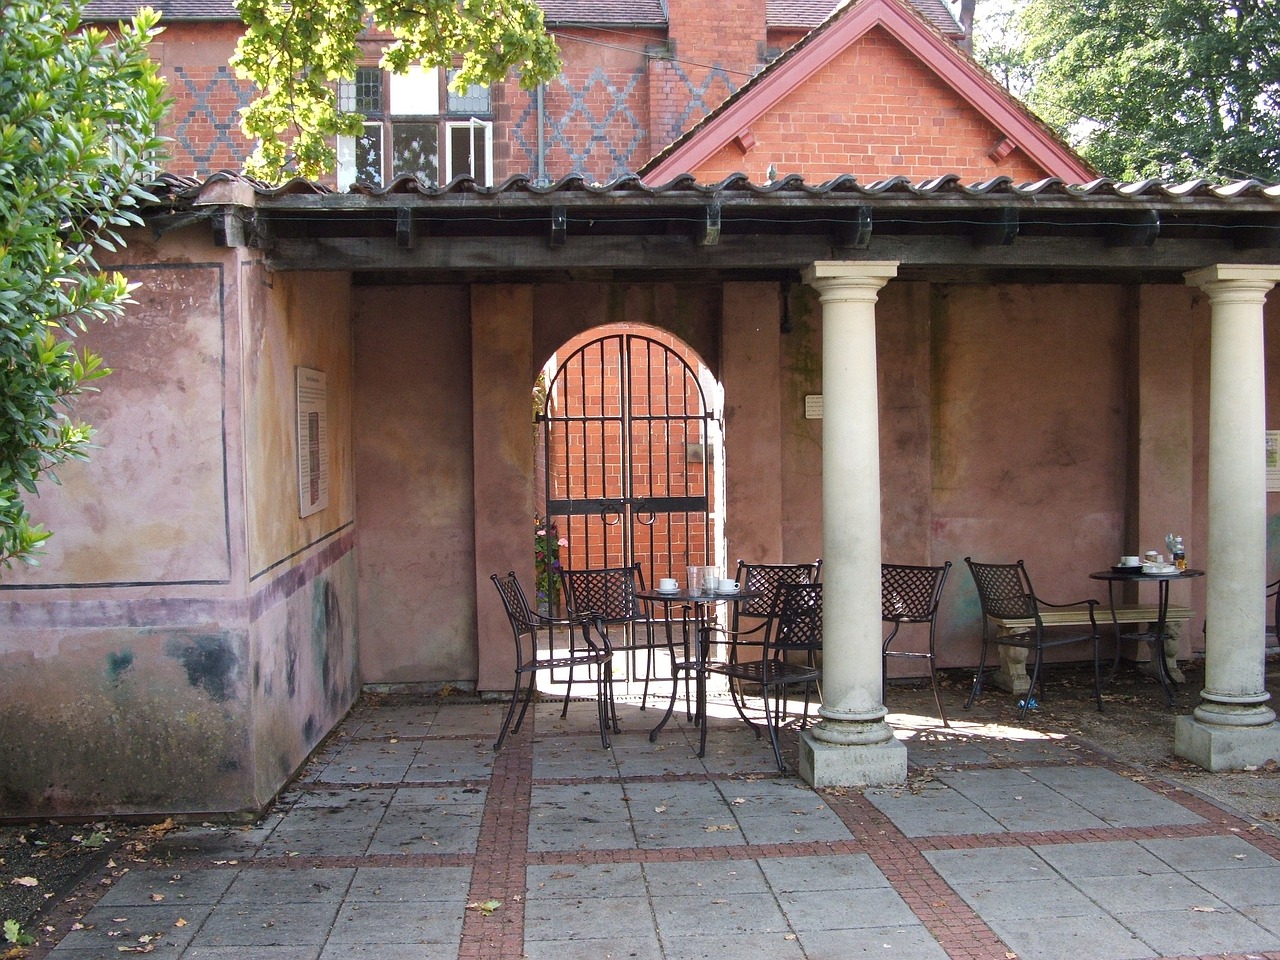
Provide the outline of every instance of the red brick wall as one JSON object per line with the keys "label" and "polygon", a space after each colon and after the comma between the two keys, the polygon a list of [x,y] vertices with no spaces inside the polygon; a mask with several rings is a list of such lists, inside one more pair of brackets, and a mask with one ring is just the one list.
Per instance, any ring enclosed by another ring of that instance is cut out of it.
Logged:
{"label": "red brick wall", "polygon": [[1000,161],[989,156],[1003,135],[881,28],[875,28],[750,127],[755,143],[746,155],[730,144],[694,171],[701,181],[714,182],[733,172],[747,172],[753,180],[763,180],[769,164],[776,164],[778,176],[800,172],[808,183],[818,183],[847,172],[867,181],[901,174],[916,180],[954,172],[967,181],[1007,174],[1018,181],[1040,179],[1047,173],[1017,150]]}
{"label": "red brick wall", "polygon": [[223,169],[240,170],[253,145],[241,134],[239,109],[249,103],[253,88],[246,81],[238,80],[227,64],[240,33],[239,23],[186,23],[165,21],[166,28],[151,48],[152,58],[158,61],[174,102],[162,127],[162,134],[170,138],[167,170],[178,175],[204,177]]}
{"label": "red brick wall", "polygon": [[[622,40],[613,32],[577,29],[557,34],[564,66],[562,74],[544,87],[544,112],[545,172],[552,181],[574,172],[603,183],[640,167],[662,143],[655,145],[650,139],[646,48],[663,40],[661,32],[628,31]],[[515,174],[537,174],[538,122],[535,91],[524,91],[515,82],[505,84],[495,137],[495,182]]]}
{"label": "red brick wall", "polygon": [[[689,445],[704,442],[698,415],[703,411],[697,387],[685,374],[686,363],[696,374],[701,362],[690,348],[672,335],[646,326],[614,324],[575,337],[556,353],[565,370],[552,387],[557,417],[622,418],[623,372],[616,347],[600,344],[601,339],[631,333],[651,338],[668,350],[639,348],[631,351],[631,467],[633,495],[678,496],[709,492],[706,463],[689,459]],[[545,460],[553,477],[574,479],[556,482],[551,496],[622,498],[625,491],[622,428],[616,421],[601,429],[577,430],[572,422],[563,443],[546,451]],[[708,526],[704,516],[688,522],[680,514],[670,523],[659,513],[652,524],[634,522],[629,532],[635,546],[632,558],[641,561],[646,584],[668,574],[684,581],[688,562],[705,563],[709,547]],[[622,517],[616,527],[604,523],[598,515],[554,518],[560,535],[570,542],[561,551],[561,564],[570,569],[618,566],[626,560]]]}

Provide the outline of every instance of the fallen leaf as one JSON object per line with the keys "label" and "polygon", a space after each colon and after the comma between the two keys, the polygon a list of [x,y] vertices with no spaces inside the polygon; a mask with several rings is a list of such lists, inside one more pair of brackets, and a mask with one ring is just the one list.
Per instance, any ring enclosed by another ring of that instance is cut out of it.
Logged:
{"label": "fallen leaf", "polygon": [[659,805],[654,807],[654,811],[657,813],[665,813],[668,809],[668,805]]}
{"label": "fallen leaf", "polygon": [[491,898],[483,901],[472,902],[467,904],[466,908],[480,912],[487,916],[492,914],[502,906],[502,901]]}
{"label": "fallen leaf", "polygon": [[181,928],[186,926],[188,922],[183,918],[180,917],[175,921],[174,926]]}
{"label": "fallen leaf", "polygon": [[154,893],[150,895],[150,900],[153,902],[162,902],[165,898],[164,894]]}
{"label": "fallen leaf", "polygon": [[1194,906],[1190,909],[1194,912],[1202,912],[1209,913],[1218,912],[1216,908],[1207,906]]}
{"label": "fallen leaf", "polygon": [[28,876],[20,877],[11,880],[11,885],[14,885],[28,887],[34,887],[39,885],[38,879]]}
{"label": "fallen leaf", "polygon": [[721,824],[719,825],[708,825],[705,829],[706,832],[728,831],[734,831],[737,829],[736,825],[730,824]]}

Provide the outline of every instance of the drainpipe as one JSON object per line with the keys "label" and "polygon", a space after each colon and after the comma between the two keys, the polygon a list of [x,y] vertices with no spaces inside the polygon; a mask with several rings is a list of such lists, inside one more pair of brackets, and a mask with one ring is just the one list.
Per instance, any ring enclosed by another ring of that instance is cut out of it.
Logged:
{"label": "drainpipe", "polygon": [[544,96],[545,84],[539,83],[535,92],[537,123],[537,157],[536,182],[542,184],[546,182],[546,154],[545,131],[545,107]]}

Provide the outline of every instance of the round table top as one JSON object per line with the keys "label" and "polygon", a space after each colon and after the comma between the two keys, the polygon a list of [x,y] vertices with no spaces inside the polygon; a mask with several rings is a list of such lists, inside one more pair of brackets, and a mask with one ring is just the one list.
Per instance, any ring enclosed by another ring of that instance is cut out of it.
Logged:
{"label": "round table top", "polygon": [[706,603],[724,601],[735,601],[755,599],[762,595],[757,592],[738,591],[734,592],[702,592],[694,594],[683,588],[673,591],[662,591],[655,588],[651,588],[646,590],[637,592],[636,596],[641,599],[673,602],[678,601]]}
{"label": "round table top", "polygon": [[1129,570],[1110,569],[1089,573],[1089,579],[1109,581],[1142,581],[1146,580],[1159,581],[1167,581],[1177,579],[1188,579],[1205,576],[1205,570],[1189,568],[1181,571],[1174,571],[1166,573],[1144,573],[1140,565]]}

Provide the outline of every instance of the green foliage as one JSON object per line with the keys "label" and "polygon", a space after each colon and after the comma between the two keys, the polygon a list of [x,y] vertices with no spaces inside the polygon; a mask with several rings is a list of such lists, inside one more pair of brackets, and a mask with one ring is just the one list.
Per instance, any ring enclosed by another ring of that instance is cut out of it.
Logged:
{"label": "green foliage", "polygon": [[459,89],[499,81],[513,68],[521,71],[521,84],[528,89],[556,75],[560,68],[558,50],[544,27],[541,10],[533,0],[304,0],[288,4],[277,0],[238,0],[237,6],[246,28],[231,64],[238,76],[254,81],[261,93],[242,113],[242,130],[259,144],[246,166],[247,173],[274,183],[294,174],[314,179],[333,169],[336,157],[331,138],[336,134],[355,135],[361,131],[361,115],[339,111],[335,81],[352,78],[363,55],[360,39],[366,28],[391,34],[395,41],[383,52],[382,66],[403,73],[412,63],[448,68],[460,57],[460,71],[454,82]]}
{"label": "green foliage", "polygon": [[85,459],[93,430],[69,417],[75,399],[108,372],[99,356],[76,347],[75,338],[90,320],[120,315],[129,298],[130,286],[121,274],[99,270],[97,249],[115,250],[124,244],[119,230],[142,222],[136,210],[159,166],[161,141],[156,132],[165,107],[163,83],[145,48],[158,29],[158,14],[144,9],[113,38],[100,29],[80,29],[81,0],[6,0],[0,10],[0,248],[0,563],[8,567],[15,558],[34,564],[33,554],[51,534],[31,522],[22,497],[35,493],[40,479],[57,479],[52,469],[69,459]]}
{"label": "green foliage", "polygon": [[[1280,16],[1270,0],[1028,0],[1019,17],[1020,41],[1011,45],[1033,83],[1027,97],[1029,104],[1074,144],[1102,173],[1118,179],[1206,177],[1231,180],[1250,177],[1280,182]],[[998,74],[999,48],[978,55]]]}
{"label": "green foliage", "polygon": [[30,946],[35,944],[35,938],[22,931],[20,924],[14,919],[6,919],[3,924],[3,934],[5,942],[17,946]]}

